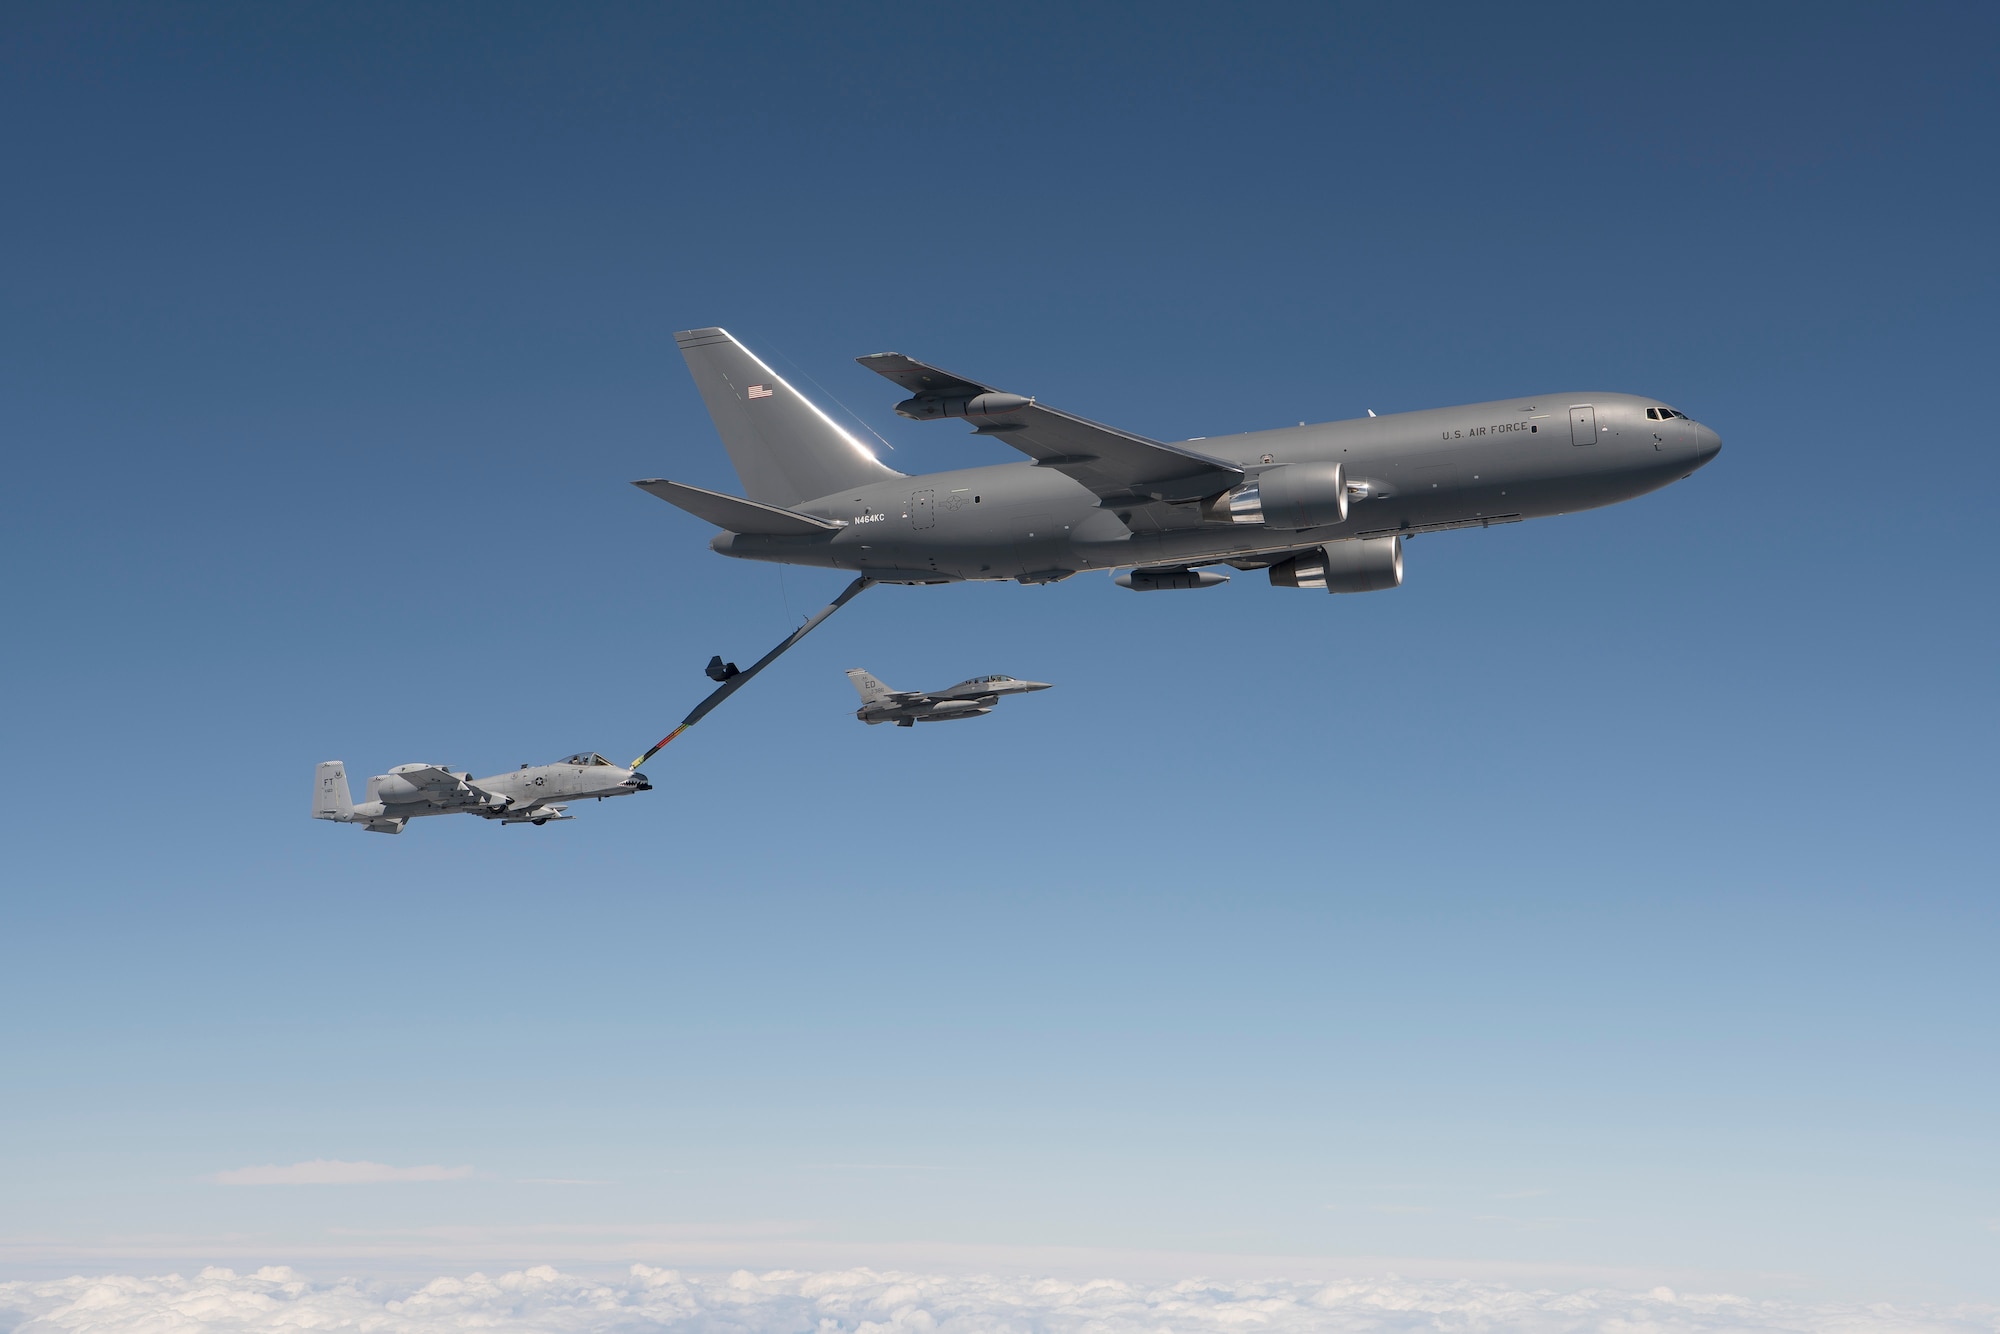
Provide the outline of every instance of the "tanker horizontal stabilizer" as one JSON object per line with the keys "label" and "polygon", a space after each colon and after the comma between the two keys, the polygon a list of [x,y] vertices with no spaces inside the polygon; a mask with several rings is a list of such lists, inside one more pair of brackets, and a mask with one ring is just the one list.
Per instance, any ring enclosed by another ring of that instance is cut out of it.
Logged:
{"label": "tanker horizontal stabilizer", "polygon": [[810,536],[839,532],[843,525],[787,509],[664,479],[636,480],[633,485],[720,528],[739,534],[778,536]]}

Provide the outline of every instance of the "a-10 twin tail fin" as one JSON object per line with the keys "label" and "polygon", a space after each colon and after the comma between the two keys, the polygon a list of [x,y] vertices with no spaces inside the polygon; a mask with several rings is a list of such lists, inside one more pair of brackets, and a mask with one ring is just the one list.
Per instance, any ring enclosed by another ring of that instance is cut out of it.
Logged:
{"label": "a-10 twin tail fin", "polygon": [[[350,823],[361,823],[367,831],[396,834],[402,832],[406,823],[405,819],[382,816],[379,803],[371,804],[370,809],[376,815],[358,814],[352,800],[343,761],[330,761],[317,764],[312,818]],[[370,779],[368,801],[374,803],[376,779]]]}
{"label": "a-10 twin tail fin", "polygon": [[331,761],[318,764],[312,814],[315,819],[346,820],[352,816],[353,808],[343,761]]}

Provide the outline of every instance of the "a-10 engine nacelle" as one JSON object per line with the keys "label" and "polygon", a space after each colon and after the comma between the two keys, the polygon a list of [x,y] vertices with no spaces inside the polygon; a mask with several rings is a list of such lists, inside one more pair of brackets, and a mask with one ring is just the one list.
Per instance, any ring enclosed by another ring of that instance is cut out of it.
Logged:
{"label": "a-10 engine nacelle", "polygon": [[1385,590],[1399,586],[1403,576],[1402,545],[1400,536],[1333,542],[1268,568],[1272,586],[1298,588],[1323,589],[1330,593],[1354,593]]}
{"label": "a-10 engine nacelle", "polygon": [[995,391],[968,397],[946,397],[935,395],[922,395],[905,400],[895,405],[894,412],[911,420],[932,420],[954,417],[975,419],[1003,415],[1028,406],[1033,400],[1025,396]]}
{"label": "a-10 engine nacelle", "polygon": [[1259,524],[1279,530],[1299,530],[1336,525],[1347,520],[1349,498],[1342,463],[1289,463],[1266,469],[1253,480],[1220,496],[1207,507],[1208,518],[1239,524]]}
{"label": "a-10 engine nacelle", "polygon": [[376,800],[390,805],[420,802],[449,803],[456,799],[470,797],[468,783],[469,775],[455,775],[458,781],[449,786],[442,785],[427,787],[411,782],[403,773],[426,771],[436,767],[423,764],[395,766],[386,774],[378,776],[371,785],[371,796]]}

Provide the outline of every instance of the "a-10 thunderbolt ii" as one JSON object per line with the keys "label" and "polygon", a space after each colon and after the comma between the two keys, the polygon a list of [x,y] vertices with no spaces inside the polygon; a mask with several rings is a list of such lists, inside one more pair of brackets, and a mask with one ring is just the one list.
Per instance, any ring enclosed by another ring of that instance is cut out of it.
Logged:
{"label": "a-10 thunderbolt ii", "polygon": [[846,674],[863,701],[855,716],[869,725],[891,722],[903,728],[918,723],[985,716],[990,713],[1001,697],[1049,689],[1051,684],[995,675],[976,677],[933,692],[893,690],[864,669],[849,669]]}
{"label": "a-10 thunderbolt ii", "polygon": [[400,834],[410,818],[461,813],[472,814],[507,825],[525,823],[537,825],[575,818],[564,813],[569,801],[614,797],[651,790],[645,774],[616,766],[594,752],[582,752],[550,765],[530,766],[480,779],[433,764],[404,764],[368,779],[362,804],[352,803],[343,761],[331,761],[318,764],[312,813],[314,818],[362,825],[369,832]]}
{"label": "a-10 thunderbolt ii", "polygon": [[1563,514],[1634,498],[1687,476],[1718,455],[1719,435],[1656,399],[1620,393],[1569,392],[1169,443],[1090,421],[891,352],[858,358],[908,395],[894,410],[911,420],[957,420],[1026,454],[1031,461],[908,476],[890,468],[721,328],[681,332],[676,338],[748,499],[659,478],[635,484],[720,528],[711,549],[734,557],[851,570],[879,583],[930,584],[972,580],[1056,581],[1085,570],[1119,570],[1118,584],[1139,591],[1209,587],[1227,580],[1209,565],[1266,570],[1272,585],[1347,593],[1393,588],[1402,582],[1404,536]]}

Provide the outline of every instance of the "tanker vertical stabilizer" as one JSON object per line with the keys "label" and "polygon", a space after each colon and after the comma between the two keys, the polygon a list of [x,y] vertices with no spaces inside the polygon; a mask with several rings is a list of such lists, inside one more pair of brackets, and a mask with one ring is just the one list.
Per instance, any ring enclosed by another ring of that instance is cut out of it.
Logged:
{"label": "tanker vertical stabilizer", "polygon": [[680,332],[675,337],[749,498],[762,504],[786,508],[849,488],[891,480],[903,475],[881,463],[872,452],[719,327]]}

